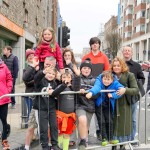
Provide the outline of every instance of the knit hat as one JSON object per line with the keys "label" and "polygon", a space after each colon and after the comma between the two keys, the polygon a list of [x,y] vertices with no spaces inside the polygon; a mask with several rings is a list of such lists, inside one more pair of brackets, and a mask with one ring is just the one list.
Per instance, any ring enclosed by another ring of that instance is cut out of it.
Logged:
{"label": "knit hat", "polygon": [[86,60],[85,58],[85,61],[81,63],[80,68],[81,71],[82,67],[89,67],[92,71],[92,65],[90,59],[91,58],[87,58]]}
{"label": "knit hat", "polygon": [[27,49],[26,52],[26,60],[30,54],[34,54],[35,52],[35,51],[31,49]]}

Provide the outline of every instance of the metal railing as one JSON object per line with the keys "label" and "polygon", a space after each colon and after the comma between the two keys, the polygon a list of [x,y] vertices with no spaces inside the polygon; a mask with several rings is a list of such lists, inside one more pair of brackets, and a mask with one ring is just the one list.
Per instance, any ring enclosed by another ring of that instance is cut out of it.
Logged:
{"label": "metal railing", "polygon": [[[22,93],[8,94],[1,96],[0,99],[4,98],[5,97],[20,96],[18,97],[22,96],[20,97],[28,96],[32,96],[45,95],[49,95],[47,91],[46,92],[32,93]],[[22,124],[21,128],[26,128],[27,120],[27,110],[24,106],[25,104],[25,100],[24,102],[22,98],[21,100],[21,104],[22,108],[21,106],[22,111],[21,112]],[[131,143],[135,143],[136,142],[140,143],[139,138],[140,140],[140,132],[138,135],[138,139],[133,141],[128,141],[119,143],[114,145],[115,144],[110,144],[106,145],[105,147],[109,147],[121,145],[126,145],[128,144],[130,149],[133,150],[133,148],[131,144]],[[79,91],[64,91],[66,92],[61,92],[61,94],[81,94],[81,92]],[[96,145],[92,146],[91,148],[91,146],[86,148],[87,149],[92,149],[105,148],[103,147],[105,146]],[[138,129],[140,129],[140,115],[141,105],[139,100],[139,112],[138,125]],[[99,92],[114,92],[114,90],[102,90]],[[147,139],[147,135],[145,131],[145,139]],[[145,126],[145,130],[147,128],[146,124]],[[145,140],[146,145],[147,144],[147,140]],[[145,110],[145,116],[147,115]],[[87,92],[88,91],[84,92],[87,93]]]}

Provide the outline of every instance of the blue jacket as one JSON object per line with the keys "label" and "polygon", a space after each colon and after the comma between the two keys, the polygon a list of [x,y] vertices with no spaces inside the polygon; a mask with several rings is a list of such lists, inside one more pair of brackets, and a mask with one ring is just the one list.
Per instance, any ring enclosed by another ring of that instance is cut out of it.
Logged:
{"label": "blue jacket", "polygon": [[[100,92],[101,90],[115,90],[115,92],[111,92],[113,98],[110,98],[110,100],[112,107],[113,113],[114,111],[115,101],[122,96],[117,95],[116,91],[120,88],[121,88],[125,87],[121,84],[119,82],[115,76],[114,75],[114,79],[113,81],[107,88],[107,89],[105,87],[102,81],[102,75],[100,74],[96,79],[94,85],[88,92],[92,92],[92,96],[94,96]],[[95,102],[97,107],[98,106],[99,107],[105,99],[105,93],[103,92],[102,91],[100,95],[96,100]]]}

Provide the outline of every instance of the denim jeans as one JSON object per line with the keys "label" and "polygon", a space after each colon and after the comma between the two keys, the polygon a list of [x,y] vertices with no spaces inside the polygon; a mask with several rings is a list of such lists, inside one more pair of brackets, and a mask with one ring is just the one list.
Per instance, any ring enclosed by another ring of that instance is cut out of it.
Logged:
{"label": "denim jeans", "polygon": [[29,97],[25,97],[25,99],[27,106],[28,117],[29,119],[29,115],[31,111],[32,107],[32,99]]}
{"label": "denim jeans", "polygon": [[136,119],[137,115],[137,106],[138,102],[135,103],[131,105],[132,113],[132,130],[131,137],[131,141],[134,140],[136,133],[136,129],[137,117]]}

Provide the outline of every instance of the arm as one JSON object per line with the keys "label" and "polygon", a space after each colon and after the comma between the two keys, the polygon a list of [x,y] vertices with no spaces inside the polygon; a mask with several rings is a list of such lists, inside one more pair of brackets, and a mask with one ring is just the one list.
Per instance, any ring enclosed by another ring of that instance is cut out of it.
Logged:
{"label": "arm", "polygon": [[137,64],[138,66],[138,67],[137,80],[141,80],[144,86],[145,81],[145,77],[140,65],[141,64]]}
{"label": "arm", "polygon": [[109,64],[109,60],[107,56],[105,54],[105,61],[104,66],[104,70],[108,70],[110,66]]}
{"label": "arm", "polygon": [[102,89],[101,85],[102,87],[101,79],[101,75],[99,75],[96,79],[94,85],[88,92],[91,92],[92,94],[92,96],[94,96],[99,93]]}
{"label": "arm", "polygon": [[68,86],[64,83],[63,83],[55,89],[52,93],[51,96],[55,97],[59,95],[63,90],[64,92],[64,89]]}
{"label": "arm", "polygon": [[19,66],[18,61],[18,57],[16,55],[13,60],[13,69],[14,67],[13,72],[13,77],[15,80],[18,76]]}
{"label": "arm", "polygon": [[9,93],[11,93],[12,89],[13,86],[11,73],[7,67],[5,67],[6,69],[6,85]]}
{"label": "arm", "polygon": [[63,63],[62,54],[60,48],[58,44],[56,44],[56,60],[58,63],[59,69],[63,69],[64,68]]}

